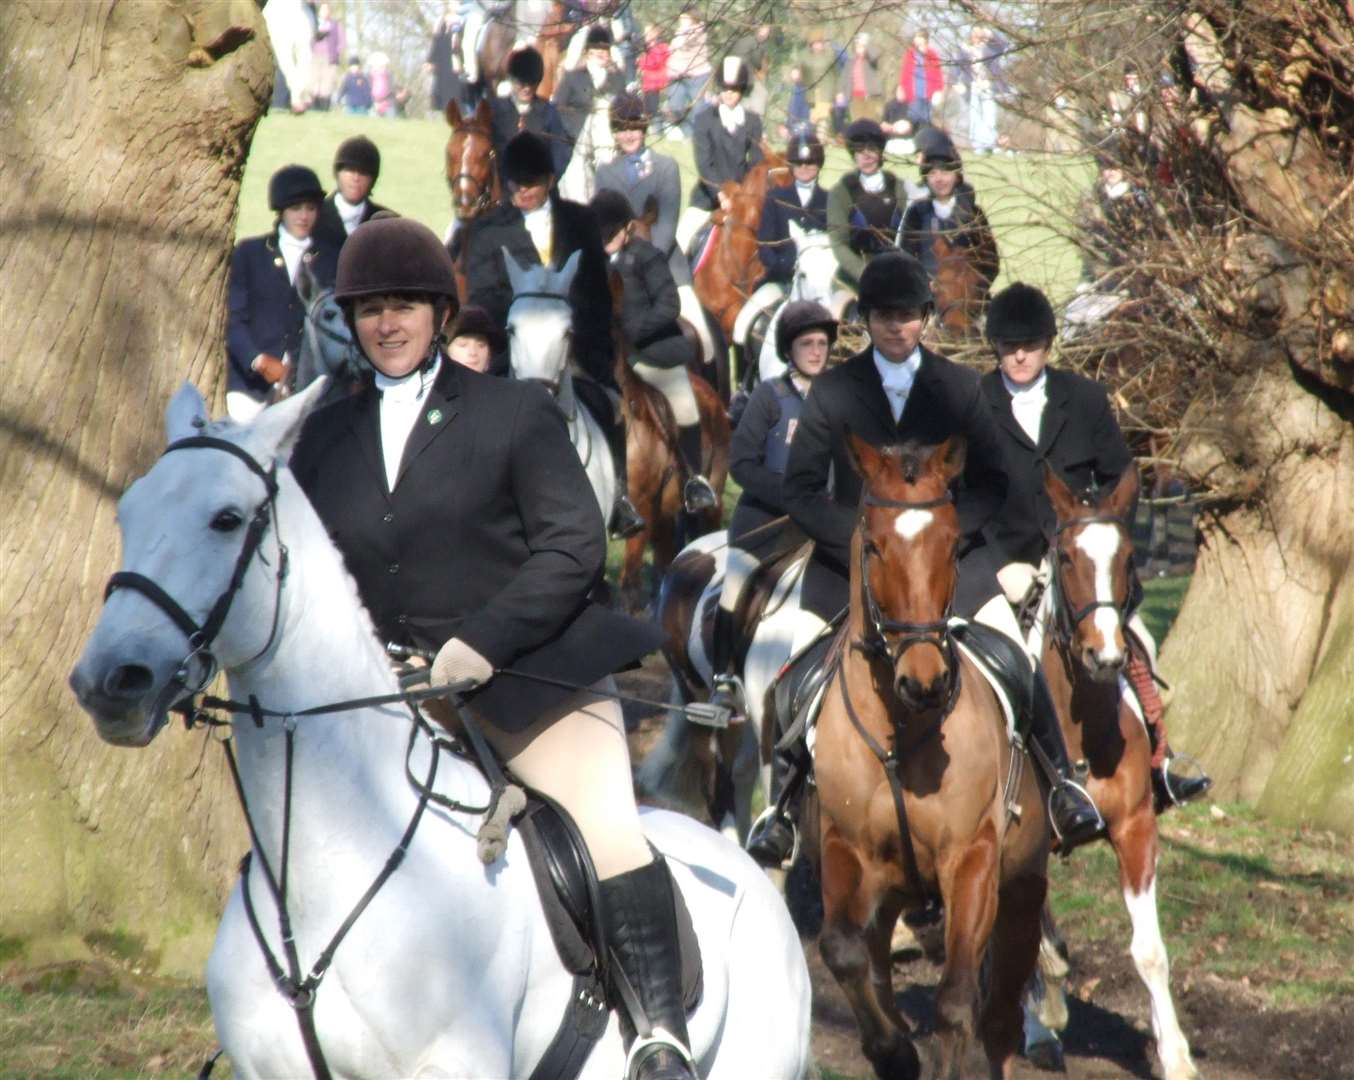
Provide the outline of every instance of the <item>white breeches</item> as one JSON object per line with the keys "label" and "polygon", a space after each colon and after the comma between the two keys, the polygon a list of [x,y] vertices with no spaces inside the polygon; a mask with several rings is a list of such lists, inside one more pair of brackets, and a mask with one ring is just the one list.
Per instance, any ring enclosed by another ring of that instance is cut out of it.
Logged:
{"label": "white breeches", "polygon": [[[985,625],[1002,633],[1025,648],[1024,636],[1021,631],[1018,620],[1010,604],[1004,595],[998,594],[986,603],[974,616],[972,621]],[[1027,654],[1033,668],[1036,659]]]}
{"label": "white breeches", "polygon": [[641,380],[661,393],[669,403],[678,427],[685,427],[699,423],[700,417],[696,400],[687,369],[683,366],[662,368],[641,362],[633,364],[633,371]]}
{"label": "white breeches", "polygon": [[741,346],[746,345],[751,327],[758,315],[773,308],[785,299],[786,293],[785,287],[780,282],[766,281],[759,286],[743,305],[735,320],[732,336],[734,343]]}
{"label": "white breeches", "polygon": [[691,243],[695,236],[708,221],[711,215],[711,211],[688,205],[679,218],[675,232],[675,242],[679,249],[685,253],[689,252]]}
{"label": "white breeches", "polygon": [[257,400],[248,394],[240,391],[228,391],[226,395],[226,404],[228,416],[238,423],[247,423],[253,421],[266,406],[266,402]]}
{"label": "white breeches", "polygon": [[743,591],[748,581],[760,565],[760,560],[748,552],[729,544],[726,550],[726,562],[724,582],[721,591],[719,603],[720,608],[730,613],[735,612]]}

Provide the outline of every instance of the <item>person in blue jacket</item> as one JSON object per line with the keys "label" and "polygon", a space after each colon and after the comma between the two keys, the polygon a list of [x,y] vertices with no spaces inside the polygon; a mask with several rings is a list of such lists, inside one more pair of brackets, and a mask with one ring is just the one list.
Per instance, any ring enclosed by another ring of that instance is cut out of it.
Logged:
{"label": "person in blue jacket", "polygon": [[303,165],[287,165],[275,172],[269,182],[269,205],[277,215],[274,231],[241,241],[234,250],[230,269],[226,339],[228,357],[227,408],[230,417],[242,423],[253,418],[267,403],[275,385],[287,385],[300,351],[305,311],[294,284],[303,266],[323,285],[332,285],[336,276],[338,248],[323,237],[313,235],[325,193],[315,173]]}

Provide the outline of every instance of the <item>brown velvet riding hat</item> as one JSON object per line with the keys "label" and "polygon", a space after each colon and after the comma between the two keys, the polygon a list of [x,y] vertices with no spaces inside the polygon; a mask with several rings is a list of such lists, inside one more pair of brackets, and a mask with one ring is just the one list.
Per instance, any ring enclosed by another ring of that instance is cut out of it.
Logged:
{"label": "brown velvet riding hat", "polygon": [[461,336],[478,336],[486,339],[492,352],[496,354],[505,352],[508,347],[507,336],[502,328],[483,307],[471,305],[462,309],[446,335],[449,342]]}

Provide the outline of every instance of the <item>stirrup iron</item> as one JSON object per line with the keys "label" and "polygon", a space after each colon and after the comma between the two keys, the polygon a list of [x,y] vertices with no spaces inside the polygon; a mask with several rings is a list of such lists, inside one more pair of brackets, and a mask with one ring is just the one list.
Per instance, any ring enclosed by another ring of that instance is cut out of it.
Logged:
{"label": "stirrup iron", "polygon": [[684,1061],[694,1075],[700,1075],[695,1062],[689,1049],[678,1039],[662,1027],[655,1027],[648,1036],[637,1036],[630,1048],[626,1061],[624,1075],[625,1080],[635,1080],[637,1068],[647,1056],[647,1051],[658,1049],[669,1049]]}
{"label": "stirrup iron", "polygon": [[1056,816],[1053,812],[1053,795],[1060,788],[1065,786],[1079,793],[1096,814],[1096,833],[1105,832],[1106,826],[1103,815],[1098,806],[1085,787],[1080,783],[1069,776],[1060,779],[1057,784],[1051,786],[1046,806],[1046,813],[1051,829],[1061,845],[1064,838],[1057,824]]}
{"label": "stirrup iron", "polygon": [[797,861],[801,850],[801,832],[792,818],[781,812],[778,805],[774,804],[765,809],[757,817],[749,828],[748,839],[749,844],[760,827],[769,820],[778,819],[784,822],[790,828],[793,839],[790,853],[781,862],[780,869],[788,872]]}

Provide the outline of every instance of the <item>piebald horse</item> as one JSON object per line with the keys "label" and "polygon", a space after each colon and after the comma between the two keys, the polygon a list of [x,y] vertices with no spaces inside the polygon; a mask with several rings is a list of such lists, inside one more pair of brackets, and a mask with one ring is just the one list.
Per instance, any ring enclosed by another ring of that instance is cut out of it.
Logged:
{"label": "piebald horse", "polygon": [[[104,740],[130,749],[147,746],[166,724],[168,708],[225,672],[232,700],[257,703],[259,716],[235,715],[229,731],[253,842],[251,856],[226,905],[206,976],[214,1023],[237,1076],[315,1076],[295,1010],[311,1008],[317,1049],[331,1074],[350,1078],[531,1076],[563,1017],[574,983],[557,956],[521,840],[514,829],[497,859],[482,863],[475,843],[489,790],[478,769],[436,744],[408,706],[397,702],[308,715],[318,705],[399,693],[399,686],[337,549],[286,466],[290,449],[324,388],[323,379],[243,425],[207,419],[199,392],[185,385],[167,409],[168,451],[119,501],[123,565],[70,680]],[[642,817],[651,842],[664,854],[692,916],[704,966],[704,995],[689,1022],[692,1049],[703,1078],[802,1077],[808,1066],[810,989],[801,946],[780,897],[752,862],[724,839],[680,815],[647,810]],[[625,1053],[614,1015],[581,1074],[599,1080],[622,1075]],[[431,788],[451,803],[426,802],[418,788]]]}
{"label": "piebald horse", "polygon": [[[1151,999],[1151,1016],[1161,1066],[1166,1080],[1189,1080],[1198,1076],[1186,1038],[1180,1028],[1169,985],[1169,962],[1159,925],[1155,890],[1159,843],[1150,773],[1152,750],[1145,725],[1122,673],[1131,645],[1126,627],[1132,557],[1130,517],[1139,486],[1136,469],[1127,470],[1113,489],[1097,500],[1080,501],[1051,469],[1045,469],[1045,483],[1057,520],[1050,584],[1043,594],[1028,644],[1041,658],[1073,761],[1085,760],[1089,771],[1084,784],[1107,822],[1107,836],[1119,864],[1120,885],[1132,925],[1130,952]],[[1056,1037],[1031,1025],[1032,1043],[1055,1043]],[[1045,973],[1045,990],[1061,996],[1062,986]],[[1054,1015],[1066,1016],[1065,1006],[1055,1000]]]}
{"label": "piebald horse", "polygon": [[[918,1077],[921,1059],[891,990],[890,939],[899,912],[939,900],[944,909],[945,963],[937,993],[938,1077],[964,1076],[967,1043],[978,1032],[993,1076],[1010,1079],[1022,1034],[1021,994],[1037,963],[1050,833],[1039,786],[1022,750],[1012,744],[997,696],[949,631],[960,529],[949,486],[962,471],[965,446],[955,438],[933,449],[914,445],[879,450],[848,434],[852,456],[864,482],[861,510],[852,545],[849,612],[840,664],[825,692],[813,754],[818,793],[824,921],[820,943],[823,958],[845,991],[860,1027],[864,1052],[881,1078]],[[987,981],[980,996],[979,971],[987,961]]]}

